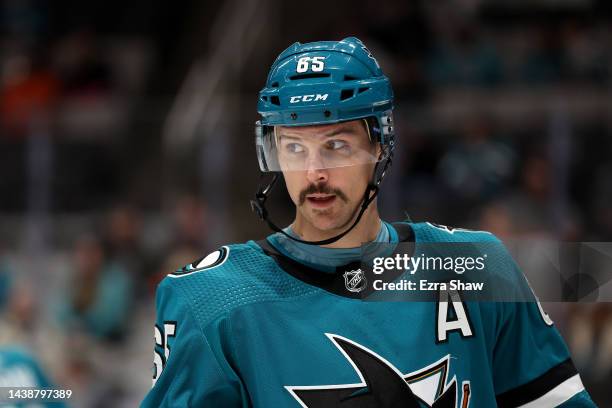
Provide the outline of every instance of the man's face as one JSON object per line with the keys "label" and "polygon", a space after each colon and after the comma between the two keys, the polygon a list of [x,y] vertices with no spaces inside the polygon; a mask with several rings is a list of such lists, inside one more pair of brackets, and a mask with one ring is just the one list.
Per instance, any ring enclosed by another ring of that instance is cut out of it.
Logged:
{"label": "man's face", "polygon": [[289,194],[297,209],[297,215],[317,229],[323,231],[328,231],[342,228],[351,222],[356,214],[371,176],[379,151],[371,142],[363,120],[355,120],[336,124],[315,126],[287,127],[277,127],[276,134],[279,159],[279,163],[284,175]]}

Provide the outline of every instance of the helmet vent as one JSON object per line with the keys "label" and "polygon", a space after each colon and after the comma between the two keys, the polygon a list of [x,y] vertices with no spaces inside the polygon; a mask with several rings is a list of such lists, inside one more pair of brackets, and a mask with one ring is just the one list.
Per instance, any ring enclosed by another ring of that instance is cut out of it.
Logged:
{"label": "helmet vent", "polygon": [[358,90],[358,94],[362,93],[370,89],[369,87],[360,87]]}
{"label": "helmet vent", "polygon": [[270,101],[272,104],[280,106],[280,100],[278,96],[271,96],[270,99]]}
{"label": "helmet vent", "polygon": [[344,81],[350,81],[357,80],[358,78],[354,76],[349,75],[345,75],[344,77]]}
{"label": "helmet vent", "polygon": [[305,73],[307,74],[303,74],[295,75],[290,77],[291,80],[295,80],[313,78],[325,78],[330,76],[330,74],[328,73]]}
{"label": "helmet vent", "polygon": [[271,85],[271,87],[279,87],[279,82],[273,82]]}
{"label": "helmet vent", "polygon": [[354,90],[352,89],[345,89],[341,91],[340,100],[343,101],[350,98],[354,96]]}

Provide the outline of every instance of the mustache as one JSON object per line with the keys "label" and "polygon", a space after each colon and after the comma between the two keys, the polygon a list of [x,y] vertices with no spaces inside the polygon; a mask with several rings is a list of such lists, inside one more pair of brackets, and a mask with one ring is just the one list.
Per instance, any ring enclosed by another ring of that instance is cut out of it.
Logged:
{"label": "mustache", "polygon": [[331,194],[335,195],[339,198],[345,202],[348,202],[348,197],[341,190],[336,188],[332,188],[326,185],[320,185],[310,184],[307,188],[301,191],[299,197],[299,203],[300,205],[304,204],[307,195],[312,194],[326,194],[331,195]]}

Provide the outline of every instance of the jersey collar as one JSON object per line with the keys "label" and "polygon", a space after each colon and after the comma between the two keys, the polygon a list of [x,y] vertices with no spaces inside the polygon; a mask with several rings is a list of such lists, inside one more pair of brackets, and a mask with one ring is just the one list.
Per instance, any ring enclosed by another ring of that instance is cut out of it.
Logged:
{"label": "jersey collar", "polygon": [[[363,299],[369,296],[374,290],[369,286],[360,291],[352,291],[347,289],[346,274],[354,274],[361,270],[361,263],[359,260],[335,267],[323,267],[316,265],[310,265],[299,262],[274,244],[274,240],[266,239],[256,242],[267,256],[271,257],[282,270],[287,273],[307,284],[318,287],[334,294],[349,298],[359,299]],[[414,231],[410,224],[403,222],[399,223],[387,224],[392,242],[410,243],[414,244],[415,239]],[[372,276],[366,271],[364,274],[365,280],[371,282]],[[398,270],[397,278],[404,272]],[[414,245],[412,245],[410,250],[414,250]],[[394,252],[387,256],[394,256]],[[395,277],[390,276],[391,280]]]}

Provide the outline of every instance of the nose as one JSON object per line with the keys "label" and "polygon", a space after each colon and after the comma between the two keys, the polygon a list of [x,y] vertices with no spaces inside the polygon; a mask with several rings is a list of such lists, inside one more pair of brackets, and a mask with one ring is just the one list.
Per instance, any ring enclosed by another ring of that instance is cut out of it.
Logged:
{"label": "nose", "polygon": [[311,169],[307,170],[307,177],[308,181],[312,184],[318,184],[327,182],[328,178],[328,173],[326,169]]}
{"label": "nose", "polygon": [[327,182],[328,178],[328,171],[325,167],[320,155],[316,154],[311,154],[307,160],[306,173],[306,177],[310,183],[315,184]]}

